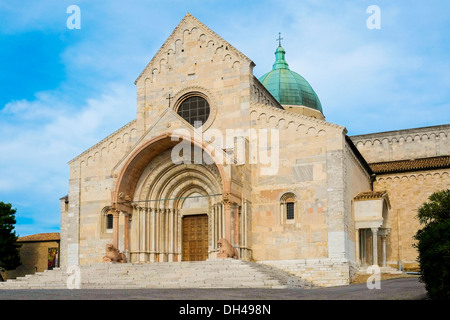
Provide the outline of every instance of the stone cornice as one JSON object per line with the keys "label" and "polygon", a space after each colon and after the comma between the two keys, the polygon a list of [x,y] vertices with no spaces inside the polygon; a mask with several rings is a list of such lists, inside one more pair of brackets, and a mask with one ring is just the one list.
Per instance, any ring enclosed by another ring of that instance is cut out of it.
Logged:
{"label": "stone cornice", "polygon": [[447,167],[447,169],[436,169],[432,171],[420,171],[414,172],[394,173],[377,175],[375,182],[379,183],[391,181],[407,181],[411,180],[435,178],[439,178],[443,177],[448,179],[450,176],[450,171]]}
{"label": "stone cornice", "polygon": [[428,138],[432,135],[437,137],[442,134],[447,137],[450,133],[450,124],[445,125],[441,125],[409,129],[390,131],[374,133],[359,135],[355,135],[350,137],[353,141],[356,144],[360,142],[365,143],[369,142],[372,144],[377,140],[380,142],[386,139],[389,142],[397,142],[401,140],[401,139],[406,140],[409,138],[414,139],[417,135],[421,138],[425,136]]}
{"label": "stone cornice", "polygon": [[313,124],[325,126],[343,131],[344,134],[346,134],[347,130],[345,127],[322,120],[304,115],[298,114],[294,112],[266,105],[259,103],[254,102],[250,102],[250,108],[255,111],[264,110],[271,111],[275,113],[281,115],[279,116],[285,115],[291,118],[295,118],[301,120],[309,122]]}
{"label": "stone cornice", "polygon": [[109,140],[113,137],[121,133],[126,130],[131,128],[136,124],[137,120],[135,119],[130,122],[114,132],[96,144],[80,154],[68,162],[69,165],[90,153],[92,151],[96,149],[103,144]]}

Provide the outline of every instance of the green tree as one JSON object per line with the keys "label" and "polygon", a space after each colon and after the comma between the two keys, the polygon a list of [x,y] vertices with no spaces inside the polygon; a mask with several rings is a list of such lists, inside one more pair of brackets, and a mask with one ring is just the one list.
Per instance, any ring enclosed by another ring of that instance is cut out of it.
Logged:
{"label": "green tree", "polygon": [[16,222],[15,217],[16,209],[12,209],[12,205],[8,203],[0,202],[0,270],[11,270],[16,268],[21,265],[19,252],[20,244],[16,242],[18,237],[14,230],[15,224]]}
{"label": "green tree", "polygon": [[421,280],[425,285],[429,297],[434,300],[450,300],[450,189],[433,193],[429,198],[429,202],[426,202],[419,208],[417,216],[420,222],[425,227],[416,233],[415,238],[419,242],[414,246],[418,249],[419,257],[418,258],[421,270]]}

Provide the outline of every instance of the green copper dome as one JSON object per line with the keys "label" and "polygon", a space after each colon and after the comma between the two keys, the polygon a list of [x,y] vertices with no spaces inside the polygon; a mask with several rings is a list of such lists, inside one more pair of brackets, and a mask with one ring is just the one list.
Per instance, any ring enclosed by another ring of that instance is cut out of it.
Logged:
{"label": "green copper dome", "polygon": [[308,82],[301,76],[297,73],[289,69],[289,66],[285,59],[285,50],[279,45],[275,53],[276,60],[271,71],[259,78],[259,80],[278,102],[282,105],[302,105],[319,111],[323,114],[322,106],[318,97]]}

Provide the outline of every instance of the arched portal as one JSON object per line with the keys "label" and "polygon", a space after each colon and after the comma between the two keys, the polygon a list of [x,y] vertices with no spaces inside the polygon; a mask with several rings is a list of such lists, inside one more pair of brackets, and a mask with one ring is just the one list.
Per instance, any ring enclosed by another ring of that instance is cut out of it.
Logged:
{"label": "arched portal", "polygon": [[[225,200],[230,198],[229,185],[229,179],[223,166],[214,162],[208,153],[203,153],[202,162],[188,161],[181,163],[174,162],[172,158],[172,151],[178,141],[171,141],[170,136],[163,136],[154,139],[140,148],[127,159],[118,177],[116,189],[113,195],[113,204],[115,211],[127,213],[125,248],[129,254],[130,262],[154,262],[192,260],[199,260],[193,256],[183,255],[183,248],[186,252],[186,240],[190,237],[194,240],[194,235],[186,234],[187,230],[185,224],[199,225],[196,232],[204,232],[196,239],[203,242],[200,255],[202,260],[216,255],[218,238],[226,237],[226,230],[231,230],[231,204]],[[193,156],[196,149],[205,150],[192,142]],[[201,217],[201,222],[194,221],[196,216]],[[234,206],[239,205],[235,201]]]}
{"label": "arched portal", "polygon": [[[214,253],[219,234],[217,231],[220,227],[217,222],[217,207],[222,207],[222,183],[220,174],[215,164],[174,164],[171,160],[171,150],[166,150],[152,159],[143,171],[141,176],[137,183],[133,200],[133,221],[130,232],[130,256],[132,262],[155,262],[189,260],[205,260]],[[194,251],[188,254],[189,250]]]}

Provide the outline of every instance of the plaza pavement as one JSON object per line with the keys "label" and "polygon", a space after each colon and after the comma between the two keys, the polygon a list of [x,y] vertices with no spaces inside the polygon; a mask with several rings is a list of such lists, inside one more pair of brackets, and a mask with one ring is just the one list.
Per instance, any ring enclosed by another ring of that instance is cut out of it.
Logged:
{"label": "plaza pavement", "polygon": [[46,290],[42,289],[14,290],[6,289],[0,290],[0,300],[160,300],[249,300],[422,300],[426,299],[426,291],[424,285],[417,277],[385,280],[380,281],[380,289],[368,289],[367,284],[363,283],[337,287],[306,289],[126,289],[122,290],[116,289],[86,289]]}

